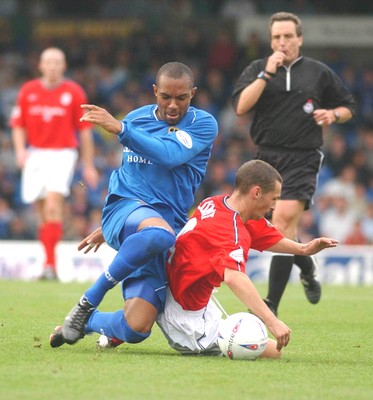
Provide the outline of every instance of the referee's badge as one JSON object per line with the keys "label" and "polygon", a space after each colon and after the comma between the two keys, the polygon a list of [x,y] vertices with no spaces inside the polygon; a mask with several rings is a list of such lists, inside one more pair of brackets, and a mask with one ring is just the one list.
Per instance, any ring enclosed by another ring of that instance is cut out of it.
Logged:
{"label": "referee's badge", "polygon": [[303,106],[304,111],[308,114],[311,114],[314,110],[314,105],[312,99],[308,99],[306,103]]}

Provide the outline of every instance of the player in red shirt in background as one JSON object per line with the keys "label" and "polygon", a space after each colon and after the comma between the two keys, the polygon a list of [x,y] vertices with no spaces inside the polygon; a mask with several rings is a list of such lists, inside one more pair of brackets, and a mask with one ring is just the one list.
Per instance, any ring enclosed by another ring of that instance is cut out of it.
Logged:
{"label": "player in red shirt in background", "polygon": [[44,50],[41,54],[39,64],[40,78],[28,81],[21,88],[18,96],[17,103],[12,112],[10,123],[16,156],[17,164],[22,170],[21,187],[22,200],[27,204],[35,203],[40,221],[38,236],[45,250],[45,263],[41,279],[57,279],[56,268],[55,249],[57,244],[63,236],[63,214],[65,198],[70,194],[70,187],[73,177],[78,157],[78,145],[80,149],[84,182],[93,187],[97,185],[98,175],[94,165],[94,146],[90,124],[86,122],[79,122],[83,112],[80,105],[87,103],[87,97],[82,87],[64,76],[66,68],[66,61],[64,52],[58,48],[51,47]]}

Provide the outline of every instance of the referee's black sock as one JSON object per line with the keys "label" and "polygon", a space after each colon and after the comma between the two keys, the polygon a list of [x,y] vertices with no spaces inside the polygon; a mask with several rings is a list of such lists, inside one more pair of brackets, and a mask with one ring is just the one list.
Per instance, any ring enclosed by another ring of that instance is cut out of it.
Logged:
{"label": "referee's black sock", "polygon": [[277,309],[285,289],[290,276],[294,259],[294,255],[274,255],[271,262],[269,274],[269,283],[267,299],[273,303]]}
{"label": "referee's black sock", "polygon": [[294,258],[294,262],[300,269],[302,274],[307,275],[315,274],[314,273],[314,263],[311,257],[307,256],[295,255]]}

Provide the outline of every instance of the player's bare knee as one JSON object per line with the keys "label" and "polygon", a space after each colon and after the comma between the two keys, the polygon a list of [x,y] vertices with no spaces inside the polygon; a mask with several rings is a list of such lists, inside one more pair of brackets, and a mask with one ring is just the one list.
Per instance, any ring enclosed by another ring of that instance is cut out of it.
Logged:
{"label": "player's bare knee", "polygon": [[158,313],[156,308],[151,304],[144,300],[139,298],[134,298],[127,301],[125,306],[124,313],[125,320],[126,320],[129,327],[135,331],[143,333],[149,332],[154,324]]}
{"label": "player's bare knee", "polygon": [[145,330],[145,325],[141,326],[141,325],[132,324],[132,327],[129,323],[125,317],[124,318],[122,322],[122,330],[121,338],[119,339],[123,340],[128,343],[139,343],[141,342],[149,337],[151,333],[151,329]]}

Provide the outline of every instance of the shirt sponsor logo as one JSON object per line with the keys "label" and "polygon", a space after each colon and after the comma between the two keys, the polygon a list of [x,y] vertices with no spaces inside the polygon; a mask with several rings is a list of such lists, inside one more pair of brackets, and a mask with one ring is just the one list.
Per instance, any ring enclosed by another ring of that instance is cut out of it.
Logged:
{"label": "shirt sponsor logo", "polygon": [[127,158],[127,163],[134,163],[147,164],[151,164],[153,163],[149,160],[140,156],[136,155],[128,155]]}
{"label": "shirt sponsor logo", "polygon": [[176,133],[176,137],[178,141],[186,147],[186,148],[191,149],[193,145],[191,136],[186,132],[181,130],[178,130]]}
{"label": "shirt sponsor logo", "polygon": [[29,108],[29,114],[32,116],[41,116],[42,120],[45,122],[51,122],[51,120],[55,117],[63,117],[67,114],[65,109],[61,107],[57,107],[41,106],[36,105]]}
{"label": "shirt sponsor logo", "polygon": [[150,164],[154,164],[149,160],[132,152],[133,151],[126,146],[123,149],[123,153],[131,153],[133,154],[128,154],[126,159],[127,163],[131,163]]}

